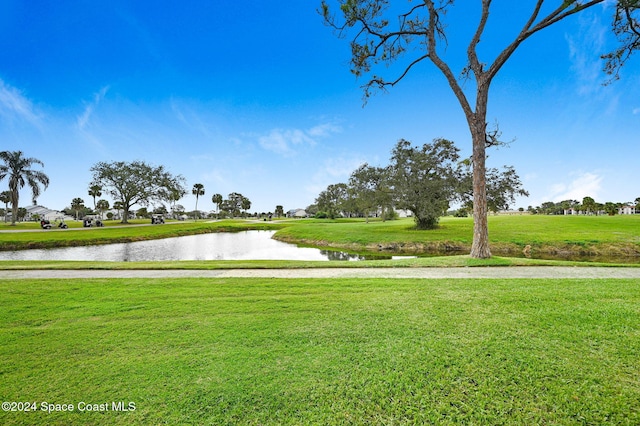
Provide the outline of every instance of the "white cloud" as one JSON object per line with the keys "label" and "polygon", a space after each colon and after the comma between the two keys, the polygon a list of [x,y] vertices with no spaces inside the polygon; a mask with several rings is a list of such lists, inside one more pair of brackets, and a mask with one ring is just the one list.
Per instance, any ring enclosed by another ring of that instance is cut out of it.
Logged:
{"label": "white cloud", "polygon": [[340,127],[331,123],[325,123],[313,127],[307,130],[295,129],[272,129],[269,134],[258,137],[258,141],[261,147],[267,150],[285,156],[291,156],[295,154],[294,146],[299,146],[304,144],[309,145],[315,145],[319,139],[328,137],[332,134],[342,131]]}
{"label": "white cloud", "polygon": [[576,200],[581,201],[584,197],[589,196],[597,200],[600,194],[603,177],[593,173],[586,172],[584,173],[577,173],[573,174],[574,178],[569,183],[558,183],[553,185],[550,189],[552,201],[557,202],[565,200]]}
{"label": "white cloud", "polygon": [[315,141],[303,131],[298,129],[272,129],[269,134],[258,138],[258,141],[261,147],[267,150],[283,155],[289,156],[294,154],[293,145],[299,145],[305,143],[310,145],[314,145]]}
{"label": "white cloud", "polygon": [[361,165],[366,162],[363,158],[356,158],[337,157],[325,160],[323,164],[315,173],[311,179],[311,183],[306,186],[306,190],[315,197],[322,191],[326,189],[328,185],[347,182],[351,173]]}
{"label": "white cloud", "polygon": [[86,127],[95,109],[104,98],[109,89],[109,86],[106,86],[102,88],[94,95],[93,100],[85,106],[83,113],[78,116],[76,120],[76,124],[79,130],[85,130]]}
{"label": "white cloud", "polygon": [[17,89],[7,84],[0,78],[0,116],[11,121],[18,120],[24,120],[36,126],[40,126],[40,114],[36,110],[31,101],[27,98]]}
{"label": "white cloud", "polygon": [[200,175],[203,182],[207,183],[211,183],[220,186],[227,186],[229,183],[225,177],[225,173],[220,170],[211,170]]}
{"label": "white cloud", "polygon": [[599,56],[604,53],[606,36],[608,27],[601,22],[600,17],[594,14],[585,13],[580,15],[579,23],[580,27],[576,35],[568,34],[565,36],[569,49],[569,57],[572,64],[571,68],[576,76],[577,92],[582,95],[590,95],[599,92],[602,87],[601,83],[602,75],[602,63]]}
{"label": "white cloud", "polygon": [[206,137],[204,138],[213,139],[216,132],[213,132],[211,122],[205,118],[203,116],[199,111],[192,106],[182,103],[174,99],[171,99],[170,104],[171,109],[175,117],[188,131]]}
{"label": "white cloud", "polygon": [[329,136],[334,133],[339,133],[343,130],[340,126],[330,123],[318,125],[309,129],[308,134],[313,137],[324,137]]}

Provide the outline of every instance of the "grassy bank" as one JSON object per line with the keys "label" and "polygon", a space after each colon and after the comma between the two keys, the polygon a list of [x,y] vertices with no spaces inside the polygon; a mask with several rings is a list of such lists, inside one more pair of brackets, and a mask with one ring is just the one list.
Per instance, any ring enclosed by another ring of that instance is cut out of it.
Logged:
{"label": "grassy bank", "polygon": [[[4,401],[36,402],[36,412],[0,412],[1,424],[421,424],[640,424],[640,385],[637,372],[637,355],[640,350],[640,286],[634,280],[381,280],[155,279],[67,281],[55,280],[0,282],[0,354],[2,358],[0,390]],[[74,412],[41,412],[42,403],[75,405]],[[79,411],[79,402],[108,406],[101,412]],[[135,411],[114,412],[112,402],[135,403]]]}
{"label": "grassy bank", "polygon": [[[530,246],[532,254],[568,255],[572,254],[640,257],[640,215],[626,216],[555,216],[518,215],[514,216],[489,216],[490,242],[493,253],[502,255],[521,254],[525,246]],[[411,219],[386,222],[373,221],[369,223],[359,221],[314,223],[311,227],[306,222],[279,230],[275,237],[283,241],[295,242],[317,246],[337,247],[346,249],[403,253],[442,252],[466,252],[470,250],[473,232],[473,222],[471,218],[460,218],[446,217],[441,219],[438,229],[421,231],[415,230]]]}

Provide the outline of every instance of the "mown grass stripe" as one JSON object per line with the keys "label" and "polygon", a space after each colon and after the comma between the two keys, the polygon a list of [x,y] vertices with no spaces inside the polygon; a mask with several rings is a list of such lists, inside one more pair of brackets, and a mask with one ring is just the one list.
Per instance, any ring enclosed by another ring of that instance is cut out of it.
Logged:
{"label": "mown grass stripe", "polygon": [[465,424],[636,424],[640,422],[640,383],[636,372],[640,345],[640,283],[636,280],[535,280],[241,279],[173,279],[0,281],[0,358],[0,392],[4,399],[61,402],[135,400],[136,411],[125,413],[0,413],[1,424],[317,424],[414,424],[418,423]]}

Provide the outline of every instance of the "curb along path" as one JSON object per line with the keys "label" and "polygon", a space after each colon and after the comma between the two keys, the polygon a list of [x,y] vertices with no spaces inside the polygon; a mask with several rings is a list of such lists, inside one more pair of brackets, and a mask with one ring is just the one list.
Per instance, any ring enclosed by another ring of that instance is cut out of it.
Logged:
{"label": "curb along path", "polygon": [[0,279],[8,280],[19,279],[81,279],[104,278],[294,278],[302,279],[315,278],[412,278],[440,279],[445,278],[481,278],[485,279],[518,278],[528,279],[541,278],[609,278],[640,279],[640,268],[610,267],[464,267],[454,268],[353,268],[299,269],[240,269],[218,270],[0,270]]}

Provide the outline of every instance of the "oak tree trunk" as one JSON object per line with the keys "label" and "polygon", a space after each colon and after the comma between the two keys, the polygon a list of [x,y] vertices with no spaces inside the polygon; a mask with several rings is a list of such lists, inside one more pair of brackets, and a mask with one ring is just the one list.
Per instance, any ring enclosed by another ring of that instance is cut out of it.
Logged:
{"label": "oak tree trunk", "polygon": [[473,173],[472,177],[473,187],[473,219],[474,223],[473,240],[470,256],[473,258],[486,259],[491,257],[489,243],[488,220],[488,210],[486,192],[486,106],[488,102],[488,85],[486,88],[479,84],[476,102],[476,112],[467,117],[471,131],[473,150],[472,155]]}

